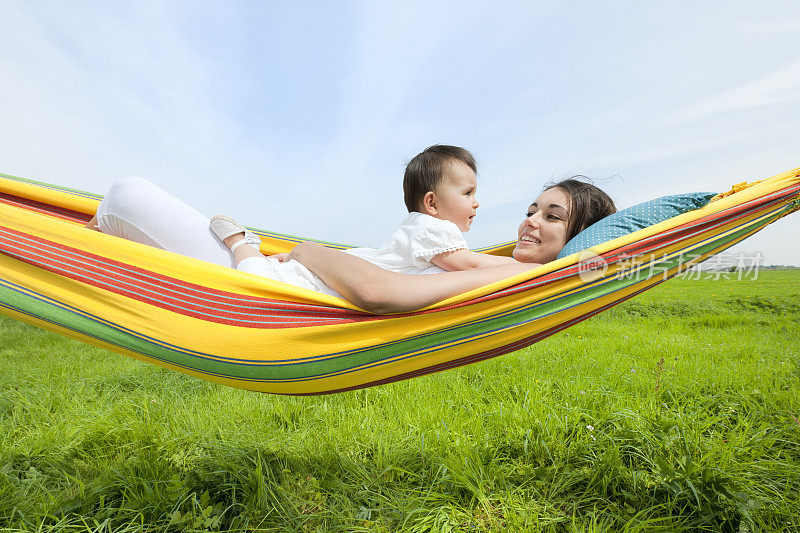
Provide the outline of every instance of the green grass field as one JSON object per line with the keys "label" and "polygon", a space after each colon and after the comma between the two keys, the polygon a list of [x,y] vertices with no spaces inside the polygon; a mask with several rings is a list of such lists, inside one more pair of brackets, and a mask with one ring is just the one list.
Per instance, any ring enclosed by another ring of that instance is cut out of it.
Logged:
{"label": "green grass field", "polygon": [[302,398],[271,396],[221,387],[71,341],[6,318],[0,320],[0,531],[517,531],[800,531],[800,270],[760,272],[757,279],[677,279],[527,349],[486,362],[388,386],[329,396]]}

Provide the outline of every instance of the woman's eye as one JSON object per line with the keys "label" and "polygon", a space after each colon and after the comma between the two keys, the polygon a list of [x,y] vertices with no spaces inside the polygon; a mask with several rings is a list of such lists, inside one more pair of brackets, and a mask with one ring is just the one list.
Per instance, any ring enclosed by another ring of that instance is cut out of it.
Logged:
{"label": "woman's eye", "polygon": [[552,214],[548,216],[548,218],[556,220],[560,220],[561,219],[558,215]]}
{"label": "woman's eye", "polygon": [[525,216],[526,218],[531,217],[534,213],[529,211],[527,212],[526,212]]}

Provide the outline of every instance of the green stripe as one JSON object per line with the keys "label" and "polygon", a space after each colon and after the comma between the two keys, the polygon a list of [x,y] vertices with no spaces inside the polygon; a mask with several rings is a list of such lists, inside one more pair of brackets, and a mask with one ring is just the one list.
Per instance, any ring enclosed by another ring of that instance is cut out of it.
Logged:
{"label": "green stripe", "polygon": [[19,177],[6,174],[0,172],[0,177],[6,178],[12,180],[35,185],[51,189],[55,189],[67,193],[80,196],[89,197],[100,200],[103,196],[92,193],[76,189],[69,188],[44,182]]}

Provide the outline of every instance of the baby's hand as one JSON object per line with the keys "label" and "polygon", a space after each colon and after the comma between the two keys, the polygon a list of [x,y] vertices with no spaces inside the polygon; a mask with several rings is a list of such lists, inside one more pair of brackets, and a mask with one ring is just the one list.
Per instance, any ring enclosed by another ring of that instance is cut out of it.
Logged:
{"label": "baby's hand", "polygon": [[284,253],[280,253],[269,256],[270,257],[277,259],[280,263],[286,262],[290,260],[290,252],[286,252]]}

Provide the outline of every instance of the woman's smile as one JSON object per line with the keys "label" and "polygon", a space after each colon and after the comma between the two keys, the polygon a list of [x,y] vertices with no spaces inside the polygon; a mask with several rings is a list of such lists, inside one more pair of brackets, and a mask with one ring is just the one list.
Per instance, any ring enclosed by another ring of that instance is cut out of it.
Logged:
{"label": "woman's smile", "polygon": [[525,234],[527,235],[521,235],[519,238],[519,243],[526,244],[541,244],[541,240],[530,235]]}

